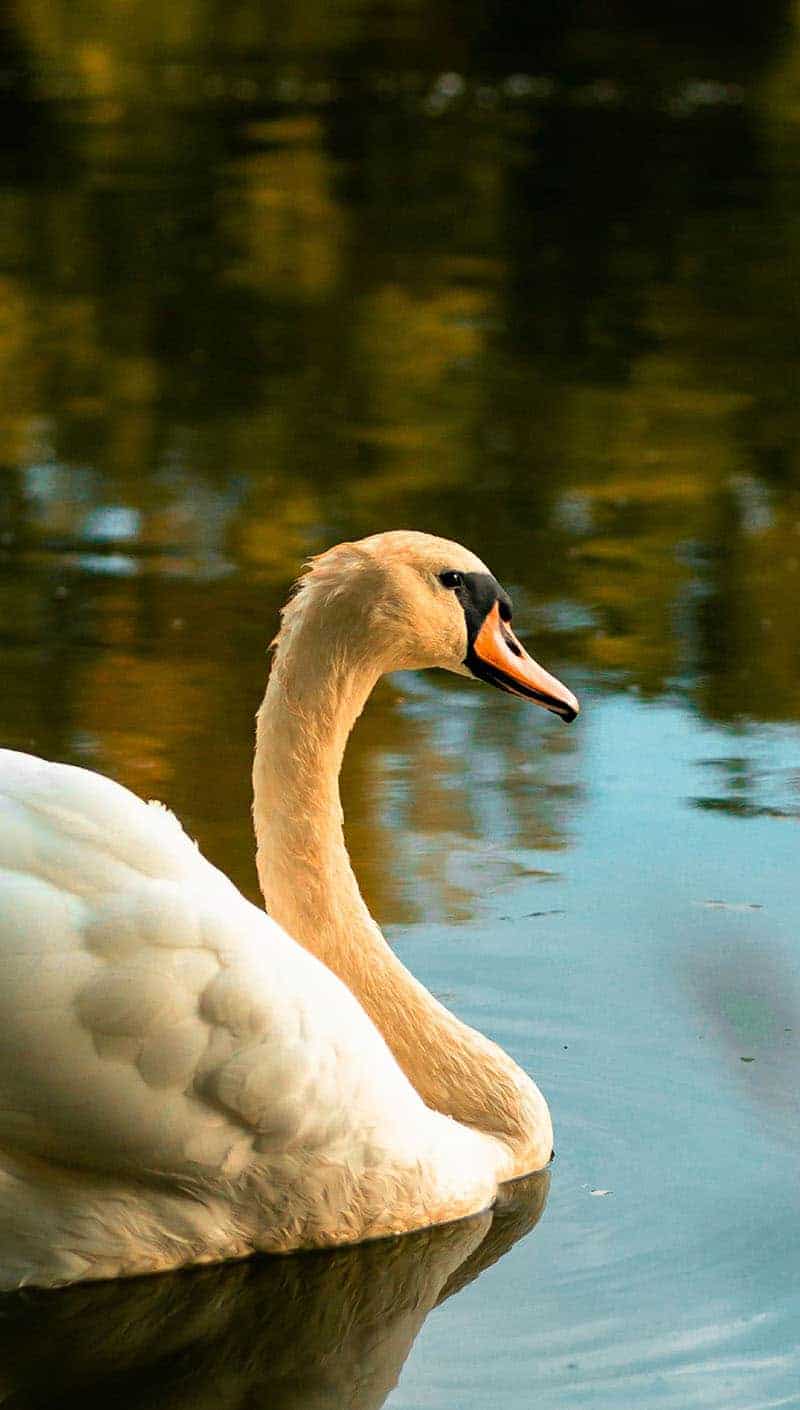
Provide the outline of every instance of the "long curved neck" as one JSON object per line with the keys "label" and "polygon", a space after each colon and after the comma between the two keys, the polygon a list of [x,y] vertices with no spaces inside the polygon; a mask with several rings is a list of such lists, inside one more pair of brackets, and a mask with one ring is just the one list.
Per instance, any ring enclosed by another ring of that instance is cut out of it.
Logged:
{"label": "long curved neck", "polygon": [[341,641],[326,644],[324,631],[311,631],[311,624],[296,622],[281,636],[263,704],[258,714],[253,783],[258,875],[267,909],[290,935],[314,953],[347,984],[375,1023],[405,1073],[428,1106],[502,1139],[510,1150],[508,1177],[542,1166],[549,1159],[551,1134],[547,1109],[535,1085],[498,1046],[456,1018],[413,977],[389,947],[365,905],[350,864],[344,839],[338,777],[348,736],[380,672],[343,651]]}

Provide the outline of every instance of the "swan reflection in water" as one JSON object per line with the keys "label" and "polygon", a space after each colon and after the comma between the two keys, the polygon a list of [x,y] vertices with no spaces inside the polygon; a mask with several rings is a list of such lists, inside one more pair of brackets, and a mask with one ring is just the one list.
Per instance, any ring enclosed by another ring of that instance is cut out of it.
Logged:
{"label": "swan reflection in water", "polygon": [[413,1343],[429,1311],[468,1284],[535,1226],[543,1210],[550,1184],[548,1170],[502,1188],[496,1209],[449,1225],[338,1250],[257,1259],[188,1272],[80,1286],[53,1292],[33,1290],[4,1296],[0,1302],[0,1404],[7,1410],[79,1403],[83,1410],[115,1405],[115,1410],[212,1410],[240,1410],[261,1405],[276,1410],[377,1410],[394,1388]]}

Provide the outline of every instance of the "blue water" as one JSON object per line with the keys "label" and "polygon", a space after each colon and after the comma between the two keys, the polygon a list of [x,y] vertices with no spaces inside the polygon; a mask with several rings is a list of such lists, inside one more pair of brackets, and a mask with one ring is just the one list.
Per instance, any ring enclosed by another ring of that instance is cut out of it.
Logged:
{"label": "blue water", "polygon": [[[434,989],[449,988],[463,1014],[498,1038],[540,1079],[555,1112],[557,1154],[547,1212],[534,1234],[471,1288],[430,1317],[391,1405],[500,1404],[523,1406],[540,1396],[547,1405],[763,1407],[796,1403],[799,1238],[797,1181],[800,960],[797,943],[797,821],[732,817],[695,806],[711,760],[747,753],[776,775],[796,769],[799,739],[794,729],[731,732],[707,726],[678,705],[589,696],[579,726],[583,788],[561,874],[547,881],[518,879],[480,899],[481,919],[431,936],[423,926],[398,936],[398,949]],[[535,866],[553,854],[508,853]],[[546,906],[562,913],[524,918]]]}

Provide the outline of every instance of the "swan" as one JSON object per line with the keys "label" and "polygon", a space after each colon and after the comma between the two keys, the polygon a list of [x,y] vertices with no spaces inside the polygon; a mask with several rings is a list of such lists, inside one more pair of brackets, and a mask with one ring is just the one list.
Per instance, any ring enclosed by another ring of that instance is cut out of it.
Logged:
{"label": "swan", "polygon": [[343,835],[338,776],[347,737],[380,675],[399,669],[438,667],[488,682],[571,720],[579,709],[573,694],[532,660],[511,630],[510,599],[479,558],[456,543],[411,531],[392,531],[335,547],[314,559],[283,612],[264,700],[258,713],[253,775],[257,868],[267,913],[247,901],[202,855],[172,814],[94,772],[0,750],[0,1290],[123,1277],[272,1252],[351,1244],[453,1221],[490,1208],[502,1183],[544,1167],[552,1154],[552,1127],[546,1102],[533,1081],[497,1045],[453,1016],[402,966],[368,912],[351,869]]}

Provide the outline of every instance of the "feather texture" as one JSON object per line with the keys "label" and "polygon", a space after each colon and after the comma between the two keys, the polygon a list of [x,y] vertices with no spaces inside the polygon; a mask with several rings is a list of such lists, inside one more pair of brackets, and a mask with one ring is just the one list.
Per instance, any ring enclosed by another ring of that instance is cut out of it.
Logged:
{"label": "feather texture", "polygon": [[274,1249],[344,1242],[438,1221],[446,1210],[482,1207],[493,1197],[493,1179],[478,1137],[425,1107],[354,996],[330,971],[244,898],[200,853],[168,811],[147,805],[118,785],[86,771],[0,750],[0,1287],[113,1276]]}

